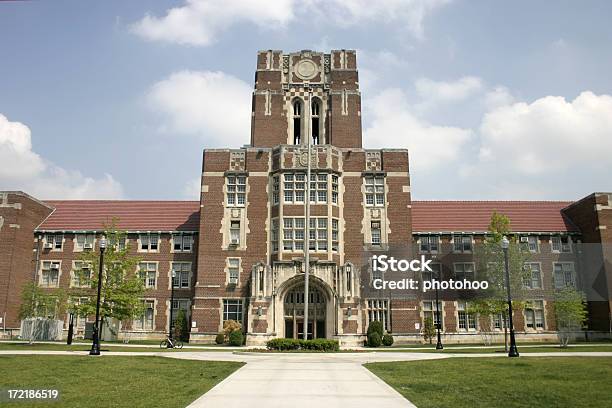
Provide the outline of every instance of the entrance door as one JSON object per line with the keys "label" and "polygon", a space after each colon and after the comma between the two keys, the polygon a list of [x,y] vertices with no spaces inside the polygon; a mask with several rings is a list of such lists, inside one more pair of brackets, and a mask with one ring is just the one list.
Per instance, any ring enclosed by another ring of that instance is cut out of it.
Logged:
{"label": "entrance door", "polygon": [[[305,294],[303,285],[289,291],[286,295],[284,301],[284,318],[285,328],[284,333],[286,338],[303,338],[305,325],[304,322],[304,298]],[[308,322],[307,327],[307,335],[309,339],[316,338],[325,338],[326,318],[326,299],[322,292],[316,287],[312,287],[309,292]]]}

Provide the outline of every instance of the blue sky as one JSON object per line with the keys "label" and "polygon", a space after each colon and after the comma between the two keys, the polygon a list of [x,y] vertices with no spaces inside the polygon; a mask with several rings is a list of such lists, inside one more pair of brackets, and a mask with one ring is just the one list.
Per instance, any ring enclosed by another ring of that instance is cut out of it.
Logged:
{"label": "blue sky", "polygon": [[368,147],[409,147],[414,199],[576,199],[593,191],[612,191],[612,49],[611,3],[607,2],[513,2],[424,0],[268,1],[240,0],[110,1],[44,1],[0,2],[0,36],[2,43],[0,63],[0,189],[20,189],[42,198],[196,199],[202,148],[226,146],[237,147],[249,141],[248,114],[257,49],[357,49],[363,101],[364,144]]}

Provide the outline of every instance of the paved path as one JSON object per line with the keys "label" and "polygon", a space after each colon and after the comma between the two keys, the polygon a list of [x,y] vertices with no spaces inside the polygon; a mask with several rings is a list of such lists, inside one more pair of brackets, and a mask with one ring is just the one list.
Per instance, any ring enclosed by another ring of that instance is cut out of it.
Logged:
{"label": "paved path", "polygon": [[[101,359],[105,356],[158,356],[170,358],[209,361],[238,361],[248,363],[188,406],[192,408],[230,408],[251,405],[263,406],[270,408],[293,406],[315,406],[329,408],[356,408],[377,406],[387,408],[416,407],[397,392],[362,366],[362,364],[372,362],[407,361],[461,357],[476,358],[485,358],[506,357],[501,353],[467,353],[463,354],[445,353],[379,352],[312,354],[302,353],[272,354],[248,352],[234,353],[227,352],[201,351],[175,353],[159,352],[108,352],[103,353]],[[88,351],[0,350],[0,355],[62,355],[87,356]],[[563,352],[523,353],[521,358],[537,357],[572,356],[612,357],[612,352],[576,352]]]}

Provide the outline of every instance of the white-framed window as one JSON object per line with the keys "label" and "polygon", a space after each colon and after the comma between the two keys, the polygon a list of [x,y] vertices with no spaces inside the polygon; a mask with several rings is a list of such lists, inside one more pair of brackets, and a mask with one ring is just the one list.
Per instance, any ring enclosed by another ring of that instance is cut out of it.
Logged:
{"label": "white-framed window", "polygon": [[110,238],[109,239],[109,247],[113,247],[117,251],[122,251],[126,249],[127,245],[127,238],[124,234],[123,236],[114,236]]}
{"label": "white-framed window", "polygon": [[274,218],[271,222],[271,244],[272,252],[278,252],[279,248],[279,227],[278,218]]}
{"label": "white-framed window", "polygon": [[143,300],[144,310],[142,316],[133,320],[133,329],[137,330],[150,331],[154,330],[154,320],[155,312],[154,314],[155,304],[155,300]]}
{"label": "white-framed window", "polygon": [[158,234],[139,234],[139,252],[159,252],[160,235]]}
{"label": "white-framed window", "polygon": [[192,266],[190,262],[172,262],[171,271],[171,276],[174,275],[172,278],[173,286],[175,288],[189,288],[190,286],[191,268]]}
{"label": "white-framed window", "polygon": [[319,217],[315,218],[311,217],[310,220],[310,227],[309,231],[310,235],[310,251],[328,251],[328,219],[324,217]]}
{"label": "white-framed window", "polygon": [[230,245],[232,245],[236,246],[240,245],[241,227],[241,225],[240,220],[230,220],[230,232],[229,236],[230,240]]}
{"label": "white-framed window", "polygon": [[283,251],[302,251],[304,247],[305,228],[304,219],[299,217],[294,218],[288,217],[283,217]]}
{"label": "white-framed window", "polygon": [[367,206],[378,206],[382,207],[385,203],[384,182],[384,176],[365,176],[365,200]]}
{"label": "white-framed window", "polygon": [[338,251],[339,249],[339,223],[338,219],[334,218],[332,218],[332,251]]}
{"label": "white-framed window", "polygon": [[469,304],[463,301],[458,301],[457,304],[458,330],[463,331],[473,331],[477,330],[477,314],[468,312]]}
{"label": "white-framed window", "polygon": [[71,285],[73,287],[88,287],[91,285],[92,271],[92,267],[91,263],[82,261],[73,261],[73,269]]}
{"label": "white-framed window", "polygon": [[310,188],[310,203],[327,203],[328,188],[327,177],[327,173],[311,173]]}
{"label": "white-framed window", "polygon": [[430,281],[434,279],[439,281],[441,278],[441,269],[442,265],[439,263],[432,263],[429,265],[432,271],[426,270],[425,270],[421,272],[423,282],[424,281]]}
{"label": "white-framed window", "polygon": [[502,330],[507,327],[509,327],[508,319],[507,315],[505,318],[502,313],[498,313],[492,316],[493,322],[493,328],[496,330]]}
{"label": "white-framed window", "polygon": [[537,253],[539,248],[538,241],[538,236],[534,235],[529,235],[527,236],[521,236],[520,238],[520,242],[525,249],[533,253]]}
{"label": "white-framed window", "polygon": [[381,225],[380,221],[372,221],[371,224],[371,244],[374,246],[380,246],[382,242],[381,239]]}
{"label": "white-framed window", "polygon": [[80,234],[75,234],[75,251],[92,250],[94,246],[94,242],[95,238],[94,234],[84,234],[78,233]]}
{"label": "white-framed window", "polygon": [[177,298],[179,299],[174,299],[172,303],[172,318],[173,322],[175,322],[178,316],[180,310],[184,310],[186,318],[189,319],[190,313],[191,302],[190,299],[186,298]]}
{"label": "white-framed window", "polygon": [[439,252],[439,247],[440,237],[437,235],[431,235],[427,236],[420,236],[420,252],[432,253]]}
{"label": "white-framed window", "polygon": [[565,253],[571,253],[571,240],[569,236],[565,235],[555,235],[551,237],[551,246],[552,252]]}
{"label": "white-framed window", "polygon": [[45,237],[45,243],[44,247],[45,249],[49,249],[53,251],[62,251],[64,235],[62,234],[46,234]]}
{"label": "white-framed window", "polygon": [[534,263],[525,263],[524,267],[528,274],[524,278],[523,284],[525,288],[534,289],[542,289],[541,272],[541,267],[540,263]]}
{"label": "white-framed window", "polygon": [[431,300],[422,300],[422,305],[423,319],[432,319],[435,326],[440,325],[440,329],[443,330],[443,318],[442,314],[443,310],[443,301],[438,302],[439,312],[436,309],[436,302]]}
{"label": "white-framed window", "polygon": [[338,204],[339,181],[339,177],[337,175],[333,174],[332,176],[331,174],[332,196],[332,203],[334,204]]}
{"label": "white-framed window", "polygon": [[305,198],[306,179],[306,175],[303,173],[286,173],[282,176],[284,177],[283,192],[284,203],[303,203]]}
{"label": "white-framed window", "polygon": [[568,286],[575,286],[574,273],[574,262],[556,262],[553,265],[554,283],[555,289],[560,289],[564,288]]}
{"label": "white-framed window", "polygon": [[59,287],[59,281],[61,262],[57,261],[43,261],[41,264],[41,272],[40,277],[39,286],[44,287]]}
{"label": "white-framed window", "polygon": [[173,252],[192,252],[193,248],[193,243],[194,239],[192,234],[173,234]]}
{"label": "white-framed window", "polygon": [[228,258],[227,261],[228,279],[228,283],[233,285],[237,285],[239,281],[240,265],[240,258]]}
{"label": "white-framed window", "polygon": [[368,327],[371,322],[376,321],[381,322],[385,331],[389,331],[389,307],[388,300],[384,299],[367,299],[367,305]]}
{"label": "white-framed window", "polygon": [[454,234],[453,237],[453,252],[471,252],[473,245],[473,239],[472,235]]}
{"label": "white-framed window", "polygon": [[534,329],[545,329],[545,323],[544,304],[543,300],[533,300],[527,302],[525,306],[524,312],[525,318],[525,324],[527,328]]}
{"label": "white-framed window", "polygon": [[243,304],[242,299],[223,299],[223,321],[234,320],[238,322],[242,322],[243,318]]}
{"label": "white-framed window", "polygon": [[474,280],[474,276],[475,276],[474,272],[475,268],[474,263],[454,263],[454,274],[456,280],[466,280],[470,281]]}
{"label": "white-framed window", "polygon": [[156,288],[157,268],[157,262],[140,262],[139,265],[139,271],[138,269],[139,276],[143,281],[145,288]]}
{"label": "white-framed window", "polygon": [[226,177],[227,185],[227,206],[242,207],[246,204],[246,176],[240,175],[232,175]]}
{"label": "white-framed window", "polygon": [[273,187],[272,191],[273,191],[272,195],[273,199],[273,203],[274,205],[279,204],[280,198],[279,196],[280,192],[280,180],[278,174],[277,176],[273,176]]}

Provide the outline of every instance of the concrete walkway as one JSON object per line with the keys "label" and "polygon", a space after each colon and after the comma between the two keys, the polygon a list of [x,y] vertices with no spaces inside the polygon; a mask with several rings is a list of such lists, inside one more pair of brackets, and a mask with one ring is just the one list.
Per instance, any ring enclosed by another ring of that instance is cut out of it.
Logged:
{"label": "concrete walkway", "polygon": [[270,408],[293,406],[303,407],[312,406],[331,408],[340,407],[363,408],[375,406],[389,408],[416,407],[396,391],[362,366],[358,358],[343,358],[341,354],[278,354],[257,356],[245,355],[250,361],[243,367],[191,404],[188,408],[242,408],[253,404]]}
{"label": "concrete walkway", "polygon": [[[190,408],[223,408],[242,407],[253,404],[270,408],[293,406],[299,406],[355,408],[378,406],[388,408],[415,406],[389,386],[362,366],[364,363],[375,362],[410,361],[461,357],[474,358],[498,358],[507,356],[501,353],[467,353],[463,354],[447,353],[376,352],[346,353],[299,353],[271,354],[251,352],[232,353],[228,352],[200,351],[175,353],[159,352],[109,352],[102,352],[101,359],[105,356],[157,356],[169,358],[208,361],[231,361],[246,362],[247,364],[189,405]],[[612,352],[576,352],[563,352],[523,353],[520,358],[539,357],[568,357],[573,356],[612,357]],[[88,351],[0,350],[0,355],[60,355],[87,356]]]}

